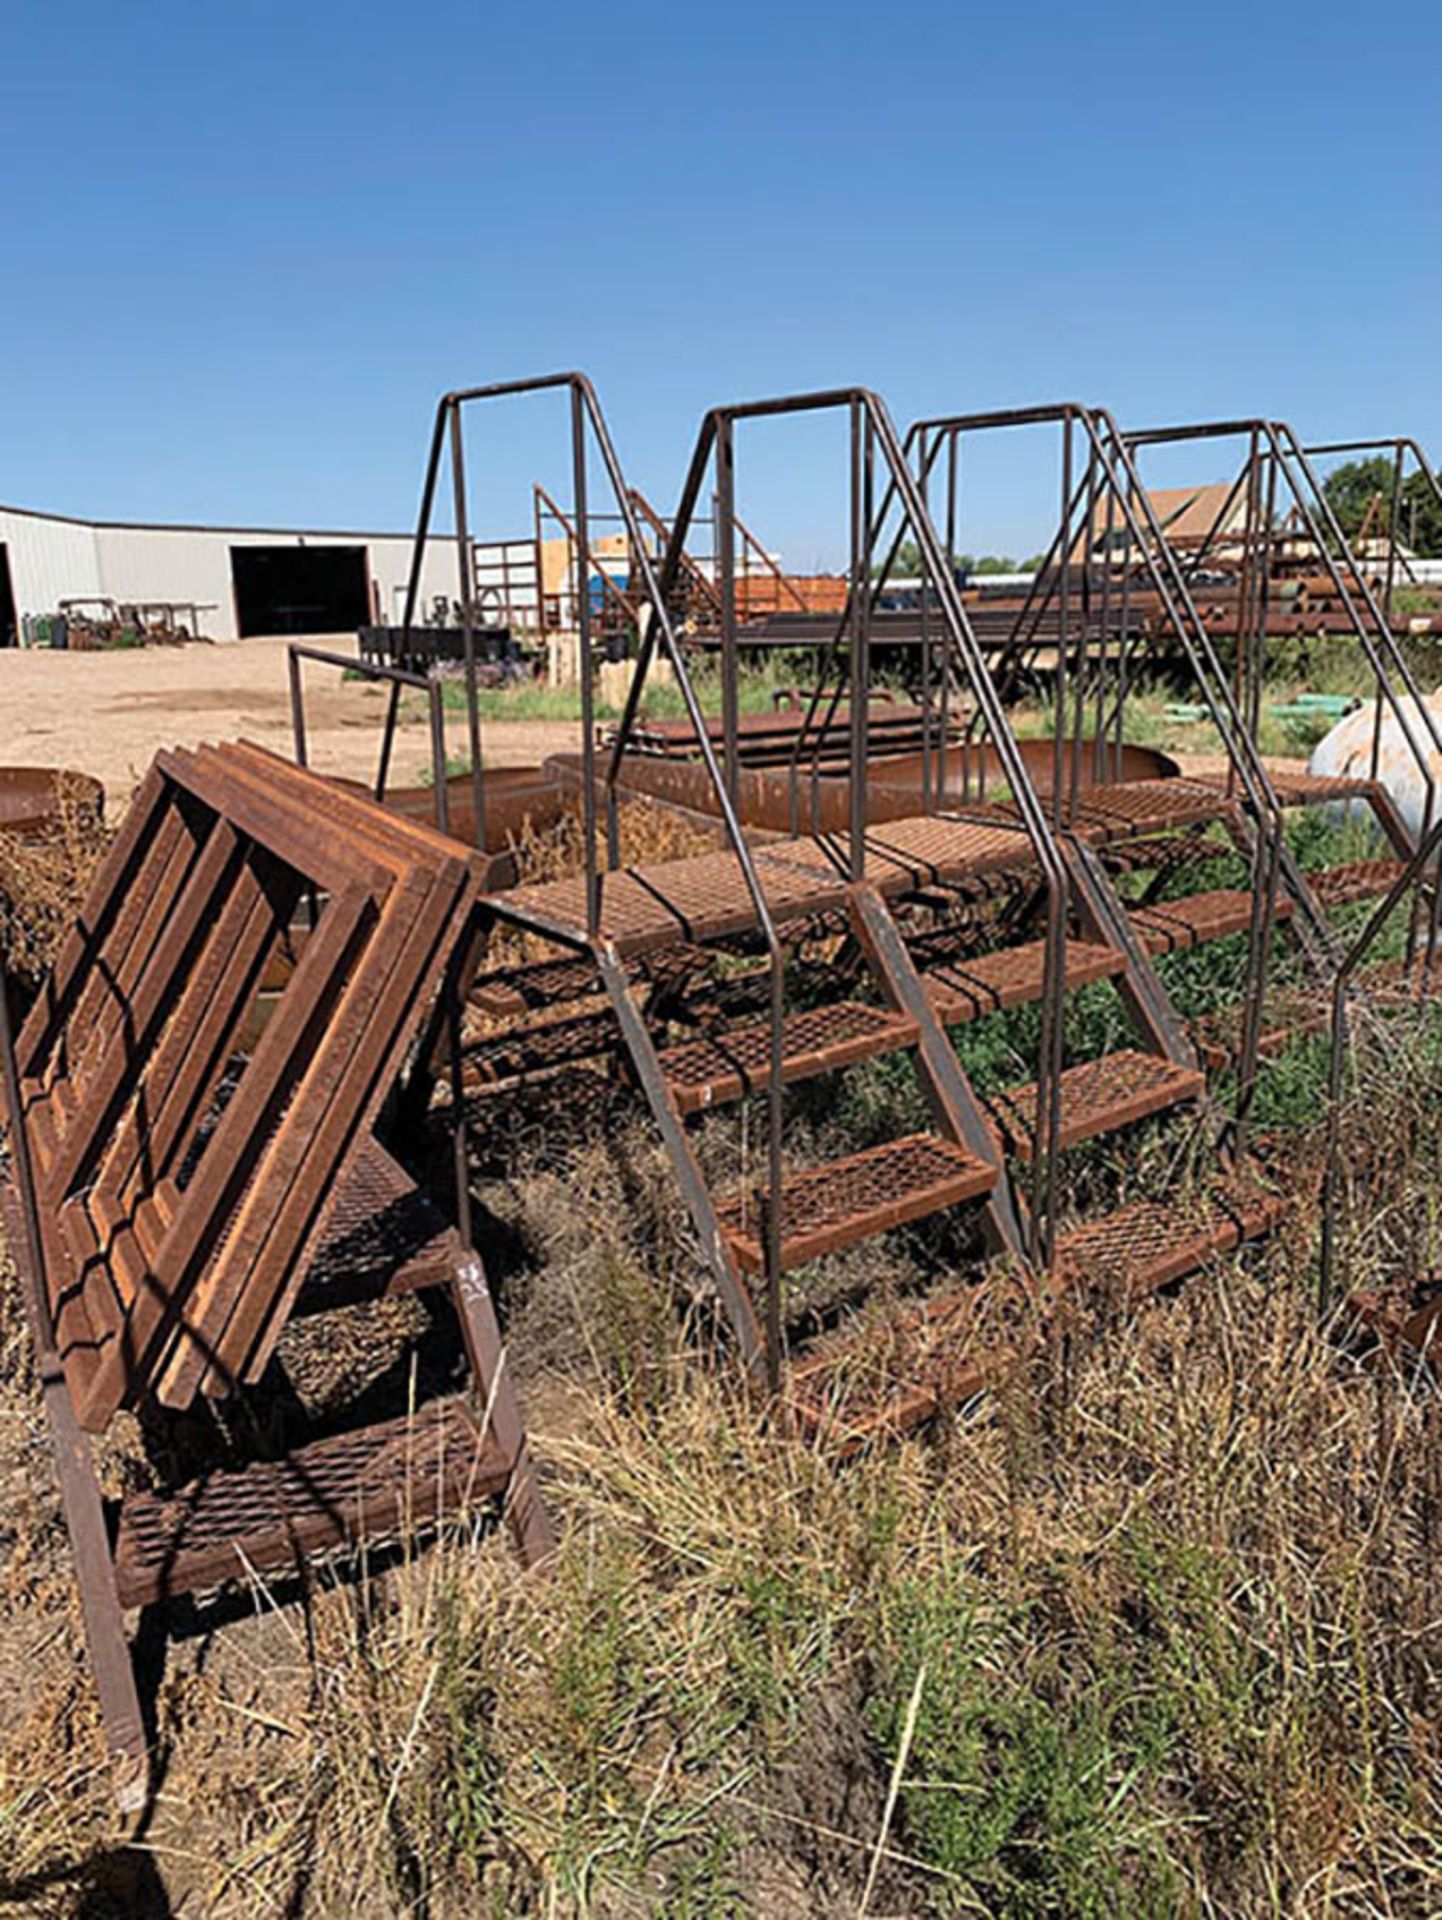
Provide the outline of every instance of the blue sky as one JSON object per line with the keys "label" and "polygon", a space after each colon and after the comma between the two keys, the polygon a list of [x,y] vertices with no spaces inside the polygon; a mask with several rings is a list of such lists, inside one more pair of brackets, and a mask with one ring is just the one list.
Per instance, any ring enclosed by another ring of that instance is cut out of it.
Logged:
{"label": "blue sky", "polygon": [[[521,6],[332,4],[17,2],[7,9],[0,100],[7,143],[0,353],[0,500],[107,516],[386,527],[411,523],[431,406],[443,387],[576,364],[594,375],[631,475],[664,505],[674,496],[700,415],[709,402],[853,381],[878,387],[897,416],[1070,397],[1106,402],[1127,422],[1262,411],[1292,419],[1309,437],[1410,430],[1442,452],[1437,346],[1442,270],[1437,84],[1442,68],[1442,6],[1404,0],[1373,14],[1349,4],[944,5]],[[840,554],[838,435],[773,429],[742,447],[742,507],[798,567]],[[535,409],[485,426],[477,519],[488,532],[525,527],[528,479],[557,473],[559,422]],[[1019,454],[998,462],[974,501],[973,544],[1015,550],[1042,543],[1052,497]]]}

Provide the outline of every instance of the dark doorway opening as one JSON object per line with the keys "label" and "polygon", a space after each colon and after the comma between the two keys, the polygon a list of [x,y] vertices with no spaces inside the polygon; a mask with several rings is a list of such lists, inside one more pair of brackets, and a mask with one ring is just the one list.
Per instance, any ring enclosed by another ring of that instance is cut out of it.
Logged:
{"label": "dark doorway opening", "polygon": [[321,634],[354,632],[370,621],[368,550],[362,546],[247,546],[231,548],[231,564],[238,628],[241,637],[265,634]]}
{"label": "dark doorway opening", "polygon": [[14,598],[7,545],[0,543],[0,648],[15,647],[18,643],[18,616]]}

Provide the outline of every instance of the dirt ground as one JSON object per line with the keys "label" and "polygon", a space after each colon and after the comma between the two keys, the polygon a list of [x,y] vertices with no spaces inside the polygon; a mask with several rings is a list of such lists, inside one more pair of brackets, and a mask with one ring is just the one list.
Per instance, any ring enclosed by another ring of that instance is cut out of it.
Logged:
{"label": "dirt ground", "polygon": [[[125,801],[158,748],[241,737],[290,756],[292,737],[285,638],[257,638],[238,642],[88,653],[17,651],[0,655],[0,765],[72,766],[101,779],[112,807]],[[317,664],[306,668],[306,717],[310,763],[319,771],[366,779],[375,769],[387,693],[379,685],[343,681],[337,672]],[[484,755],[491,765],[530,765],[578,744],[579,729],[568,723],[524,721],[486,727]],[[398,785],[412,784],[429,768],[428,728],[420,701],[405,702],[393,773]],[[340,636],[314,644],[347,654],[354,650],[354,637]],[[461,716],[452,719],[455,752],[463,751]]]}

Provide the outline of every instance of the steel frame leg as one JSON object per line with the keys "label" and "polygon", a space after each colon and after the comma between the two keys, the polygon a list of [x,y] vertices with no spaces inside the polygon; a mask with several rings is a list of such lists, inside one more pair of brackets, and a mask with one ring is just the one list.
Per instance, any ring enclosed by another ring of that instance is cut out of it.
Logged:
{"label": "steel frame leg", "polygon": [[5,1227],[30,1324],[65,1521],[81,1599],[85,1636],[100,1703],[106,1742],[115,1762],[115,1794],[123,1812],[140,1812],[148,1791],[150,1750],[128,1636],[116,1586],[109,1533],[89,1436],[79,1428],[43,1301],[18,1228],[18,1207],[13,1191],[6,1194]]}
{"label": "steel frame leg", "polygon": [[451,1288],[481,1407],[499,1446],[513,1459],[504,1502],[504,1513],[523,1564],[529,1569],[543,1568],[553,1559],[558,1543],[541,1494],[537,1469],[529,1447],[489,1285],[479,1256],[469,1249],[465,1260],[457,1269]]}

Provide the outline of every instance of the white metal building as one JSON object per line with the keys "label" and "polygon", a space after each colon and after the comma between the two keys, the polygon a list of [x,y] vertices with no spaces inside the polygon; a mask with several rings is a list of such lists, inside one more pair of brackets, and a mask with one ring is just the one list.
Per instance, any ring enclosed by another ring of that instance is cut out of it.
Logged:
{"label": "white metal building", "polygon": [[[0,645],[14,645],[25,616],[53,613],[64,599],[107,597],[121,603],[166,602],[214,607],[202,618],[202,632],[219,640],[262,634],[337,634],[368,624],[400,621],[414,540],[408,534],[149,525],[91,521],[0,506]],[[437,536],[427,546],[418,619],[436,596],[459,597],[458,565],[454,541]]]}

